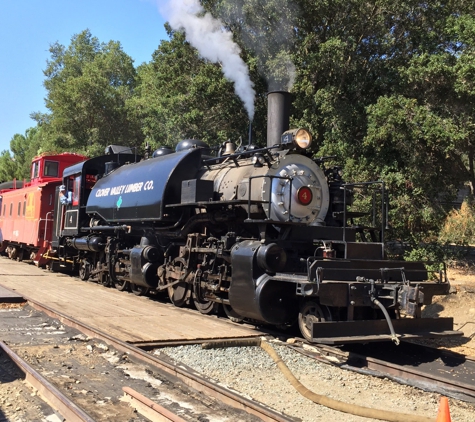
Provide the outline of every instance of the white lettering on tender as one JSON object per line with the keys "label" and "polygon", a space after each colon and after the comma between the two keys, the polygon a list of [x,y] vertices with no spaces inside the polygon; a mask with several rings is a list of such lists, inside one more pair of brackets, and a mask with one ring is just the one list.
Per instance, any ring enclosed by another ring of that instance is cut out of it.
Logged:
{"label": "white lettering on tender", "polygon": [[95,196],[98,197],[108,196],[109,194],[110,188],[106,188],[104,189],[98,189]]}
{"label": "white lettering on tender", "polygon": [[124,193],[136,192],[140,192],[144,183],[142,182],[138,183],[134,183],[127,185],[126,189],[125,189]]}
{"label": "white lettering on tender", "polygon": [[127,185],[121,185],[111,188],[110,196],[111,195],[119,195],[123,193],[126,186]]}
{"label": "white lettering on tender", "polygon": [[95,196],[97,197],[101,197],[118,195],[137,192],[141,192],[143,187],[143,190],[154,190],[153,180],[147,180],[149,181],[143,182],[132,183],[127,185],[121,185],[115,186],[111,188],[97,189]]}

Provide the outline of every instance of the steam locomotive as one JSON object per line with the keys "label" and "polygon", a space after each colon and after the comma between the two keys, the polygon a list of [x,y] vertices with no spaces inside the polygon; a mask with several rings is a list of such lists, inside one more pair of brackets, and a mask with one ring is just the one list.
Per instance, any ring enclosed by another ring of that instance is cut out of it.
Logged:
{"label": "steam locomotive", "polygon": [[[63,170],[61,185],[56,186],[50,247],[40,258],[54,269],[61,267],[78,268],[81,280],[92,280],[138,294],[165,292],[175,306],[193,305],[203,314],[215,313],[220,306],[235,323],[244,320],[284,327],[297,324],[303,336],[311,342],[338,343],[392,340],[398,343],[401,338],[457,335],[451,318],[422,318],[421,309],[432,302],[432,296],[447,294],[450,287],[443,271],[433,280],[424,263],[387,260],[385,256],[385,235],[388,208],[387,193],[383,182],[345,183],[337,166],[327,166],[328,157],[313,159],[310,151],[312,138],[306,129],[289,129],[289,94],[284,92],[269,93],[267,146],[238,145],[228,142],[215,154],[205,142],[191,139],[181,141],[174,150],[165,146],[141,158],[128,147],[108,146],[105,155],[81,161]],[[2,250],[13,246],[5,230]]]}

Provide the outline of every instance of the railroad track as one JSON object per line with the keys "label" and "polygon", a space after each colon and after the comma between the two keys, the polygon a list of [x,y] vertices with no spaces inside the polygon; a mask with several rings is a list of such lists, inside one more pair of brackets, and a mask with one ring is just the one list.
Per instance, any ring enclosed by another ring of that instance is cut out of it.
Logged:
{"label": "railroad track", "polygon": [[[425,391],[433,392],[471,403],[475,403],[475,362],[473,358],[445,350],[404,342],[397,346],[390,343],[379,343],[378,347],[361,345],[353,345],[339,348],[333,346],[318,344],[310,344],[303,339],[297,339],[291,343],[279,343],[304,355],[325,363],[355,372],[367,375],[390,379],[402,384],[416,387]],[[135,344],[139,348],[150,351],[173,347],[204,343],[200,341],[179,342],[175,341],[165,341],[161,342],[147,342]],[[228,339],[223,339],[216,343],[228,342]]]}
{"label": "railroad track", "polygon": [[[212,391],[216,385],[219,397],[213,400],[227,402],[230,390],[222,387],[215,382],[210,381],[211,385],[209,391],[206,383],[201,383],[199,379],[201,378],[209,382],[196,372],[190,371],[193,376],[187,381],[184,372],[188,371],[186,365],[176,364],[164,357],[158,356],[153,351],[166,345],[170,348],[178,348],[186,343],[201,343],[201,340],[182,342],[184,341],[137,342],[130,344],[125,342],[117,341],[111,335],[97,330],[81,322],[56,311],[50,307],[46,306],[35,300],[30,299],[30,305],[36,309],[45,313],[51,317],[55,318],[63,324],[73,327],[81,332],[86,336],[98,339],[118,351],[118,356],[126,362],[140,362],[144,367],[151,368],[155,375],[164,373],[167,377],[171,377],[173,383],[182,384],[193,389],[195,391],[201,391],[206,396],[212,396]],[[397,377],[391,375],[385,374],[380,367],[377,373],[375,365],[377,364],[370,362],[369,368],[365,361],[378,359],[370,356],[363,359],[357,359],[357,351],[351,351],[325,346],[321,346],[312,349],[312,346],[299,344],[289,346],[294,349],[320,360],[361,373],[396,379]],[[245,411],[253,410],[250,412],[254,417],[264,420],[292,420],[279,412],[270,411],[277,416],[273,416],[259,415],[259,413],[253,413],[256,402],[252,400],[245,401],[234,407]],[[145,395],[137,391],[137,397],[143,396],[144,400],[130,396],[128,399],[134,401],[134,406],[147,406],[147,399],[150,400],[150,395],[145,389]],[[81,340],[75,340],[77,348],[87,352],[86,346],[91,346],[93,350],[91,356],[102,344],[84,342],[81,346]],[[423,388],[424,390],[441,392],[446,395],[464,400],[465,398],[455,395],[439,386],[438,389]],[[435,410],[430,409],[421,414],[430,414]],[[274,408],[287,413],[285,408],[279,407]],[[105,376],[102,381],[105,385],[109,382]],[[84,386],[86,382],[80,381],[79,387]],[[374,403],[373,407],[381,407],[379,403]],[[27,348],[25,347],[20,354],[25,354]],[[328,419],[322,418],[322,420],[335,420],[330,416]],[[418,385],[413,382],[405,382],[411,385]],[[400,369],[396,369],[393,362],[393,370],[400,371]],[[275,407],[272,403],[268,403],[268,406]],[[360,351],[359,355],[364,355],[364,351]],[[404,381],[399,376],[398,382]],[[133,391],[140,390],[139,388],[136,389],[131,387]],[[217,365],[218,363],[211,361],[211,363]],[[100,402],[100,397],[95,400]],[[101,420],[97,416],[95,420]],[[249,402],[249,409],[246,408]],[[399,351],[403,349],[395,348]],[[69,368],[66,366],[65,372]],[[120,394],[125,394],[122,390]],[[263,408],[269,410],[266,406]],[[142,419],[133,419],[139,421]],[[160,361],[159,365],[156,361]],[[75,386],[73,383],[73,391]],[[260,400],[258,396],[256,400]]]}
{"label": "railroad track", "polygon": [[[64,394],[4,343],[0,341],[0,348],[11,360],[22,373],[23,371],[25,382],[51,407],[49,418],[50,421],[53,413],[57,416],[57,420],[89,422],[95,422],[95,419],[84,411],[70,398]],[[123,387],[124,397],[124,401],[126,401],[141,414],[152,421],[186,422],[187,419],[184,419],[176,413],[154,402],[148,398],[129,387]],[[41,420],[46,420],[42,416]]]}
{"label": "railroad track", "polygon": [[[4,343],[2,348],[26,375],[26,381],[66,420],[88,421],[111,420],[111,413],[118,412],[124,417],[124,409],[111,410],[113,400],[102,397],[100,392],[93,394],[99,384],[106,388],[112,384],[115,390],[126,387],[122,392],[135,409],[144,413],[144,419],[135,418],[134,421],[156,420],[157,410],[168,414],[172,418],[167,420],[205,420],[210,416],[226,421],[241,421],[252,422],[260,420],[286,422],[292,419],[201,376],[196,372],[182,365],[178,366],[163,357],[154,356],[134,346],[124,342],[30,299],[29,306],[58,321],[63,327],[47,330],[47,334],[53,332],[63,332],[63,337],[59,333],[53,342],[50,335],[47,339],[40,339],[41,347],[36,344],[20,344],[17,338],[11,341],[17,345],[8,348]],[[147,379],[141,393],[128,385],[136,386],[140,383],[130,375],[121,383],[117,374],[113,375],[112,365],[102,368],[97,368],[97,359],[91,364],[91,359],[84,362],[85,367],[80,367],[78,355],[92,356],[96,350],[100,353],[107,351],[111,359],[117,359],[135,372],[149,373],[160,385],[159,389],[162,396],[167,397],[163,404],[149,398],[151,381]],[[47,353],[50,358],[55,347],[61,374],[52,374],[51,365],[45,366],[41,364]],[[40,322],[24,329],[16,327],[17,334],[26,331],[34,331],[40,326],[47,327],[50,322]],[[60,329],[65,326],[82,333],[73,335]],[[106,411],[98,412],[98,408],[107,404],[110,408]],[[49,373],[52,377],[41,376],[40,372]],[[177,397],[170,406],[170,396]],[[128,420],[116,415],[115,420]],[[61,388],[57,388],[54,384],[61,384]],[[134,413],[132,409],[127,417]],[[63,377],[67,382],[60,382]],[[178,404],[185,403],[185,408]],[[26,308],[26,313],[32,312]]]}
{"label": "railroad track", "polygon": [[400,383],[416,387],[426,391],[434,392],[471,403],[475,403],[475,359],[448,351],[410,343],[403,342],[398,346],[388,343],[380,343],[377,347],[364,345],[351,345],[340,348],[324,345],[310,345],[302,339],[288,346],[305,355],[342,368],[369,375],[380,377],[386,377]]}
{"label": "railroad track", "polygon": [[95,420],[75,404],[71,399],[66,396],[24,360],[11,349],[4,342],[0,341],[0,347],[3,351],[17,366],[25,375],[25,381],[34,390],[38,391],[43,400],[59,413],[65,420],[91,422]]}
{"label": "railroad track", "polygon": [[[282,344],[302,354],[328,364],[334,365],[347,370],[378,377],[385,377],[400,383],[468,402],[475,403],[475,359],[471,357],[449,351],[403,341],[398,347],[389,342],[368,345],[355,344],[337,347],[321,344],[310,344],[304,339],[291,337],[293,341],[286,343],[287,338],[280,333],[268,332],[283,339]],[[197,344],[202,344],[202,341],[192,340],[184,342],[178,341],[138,342],[134,345],[146,351],[159,350],[163,348]],[[232,342],[232,339],[220,339],[218,343]]]}

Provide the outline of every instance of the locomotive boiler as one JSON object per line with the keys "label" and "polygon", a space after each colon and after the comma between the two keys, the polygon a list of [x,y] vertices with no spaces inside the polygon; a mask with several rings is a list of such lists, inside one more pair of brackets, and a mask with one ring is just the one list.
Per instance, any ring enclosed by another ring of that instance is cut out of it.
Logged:
{"label": "locomotive boiler", "polygon": [[[298,325],[303,336],[313,342],[340,343],[358,341],[392,340],[398,343],[400,338],[455,335],[452,318],[422,318],[422,307],[431,303],[433,296],[448,293],[449,286],[443,271],[435,279],[431,278],[424,263],[387,260],[385,256],[384,239],[387,221],[387,195],[383,181],[352,184],[343,182],[339,167],[328,165],[329,157],[313,159],[311,134],[306,129],[289,129],[289,94],[282,92],[269,93],[268,137],[266,146],[224,144],[217,153],[202,141],[189,139],[180,142],[175,149],[161,148],[143,158],[123,147],[109,146],[106,154],[72,166],[64,172],[63,183],[76,199],[64,205],[57,198],[55,214],[55,237],[47,258],[55,265],[78,267],[82,280],[91,279],[139,294],[165,292],[175,306],[193,305],[203,314],[216,313],[220,307],[235,322],[244,320],[283,327]],[[371,199],[365,202],[363,192]]]}

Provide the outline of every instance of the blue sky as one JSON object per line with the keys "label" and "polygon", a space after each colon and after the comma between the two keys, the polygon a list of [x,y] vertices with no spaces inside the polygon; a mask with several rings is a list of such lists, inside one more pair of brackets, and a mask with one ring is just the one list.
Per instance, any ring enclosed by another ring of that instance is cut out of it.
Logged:
{"label": "blue sky", "polygon": [[124,52],[133,58],[135,67],[151,60],[151,56],[162,40],[168,38],[164,28],[164,20],[159,12],[157,1],[149,0],[0,0],[0,152],[9,148],[10,141],[16,133],[24,134],[26,130],[36,124],[30,117],[30,113],[37,111],[46,112],[44,101],[46,94],[43,84],[44,78],[43,71],[49,58],[49,46],[56,42],[68,46],[73,35],[87,29],[102,42],[119,41],[122,45]]}

